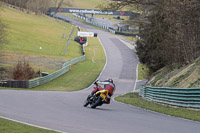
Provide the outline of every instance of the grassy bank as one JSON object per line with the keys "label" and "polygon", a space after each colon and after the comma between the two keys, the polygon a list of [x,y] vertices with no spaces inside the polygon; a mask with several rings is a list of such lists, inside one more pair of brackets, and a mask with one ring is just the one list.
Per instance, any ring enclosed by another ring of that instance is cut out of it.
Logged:
{"label": "grassy bank", "polygon": [[[105,64],[105,60],[106,60],[104,51],[98,39],[99,38],[89,38],[88,41],[88,45],[86,48],[86,60],[77,64],[72,66],[72,70],[68,72],[62,76],[54,80],[49,83],[43,85],[32,89],[33,90],[48,90],[67,91],[73,91],[80,90],[87,87],[92,84],[92,83],[99,75],[103,68]],[[95,51],[95,55],[94,53]]]}
{"label": "grassy bank", "polygon": [[169,106],[165,106],[155,103],[144,100],[140,97],[138,93],[129,93],[115,98],[115,100],[121,102],[135,106],[140,107],[145,109],[150,110],[161,113],[177,117],[179,117],[192,120],[199,121],[200,121],[200,111],[193,110],[189,110],[184,108],[174,108]]}
{"label": "grassy bank", "polygon": [[[67,49],[65,55],[63,53],[66,45],[67,39],[72,30],[74,26],[68,23],[62,22],[45,16],[35,15],[26,14],[22,12],[17,10],[4,8],[4,10],[1,15],[4,23],[8,25],[8,29],[7,30],[9,43],[5,45],[1,51],[1,66],[7,67],[12,67],[19,61],[24,61],[25,58],[31,65],[36,70],[46,71],[50,73],[57,70],[61,68],[62,64],[67,61],[75,58],[81,56],[81,45],[73,40],[77,33],[77,29],[76,27],[74,33],[71,38],[70,44]],[[72,70],[59,78],[49,83],[39,87],[33,89],[35,90],[59,90],[66,91],[79,90],[84,88],[88,86],[96,79],[103,68],[105,63],[105,55],[102,47],[97,38],[88,38],[89,44],[86,48],[86,61],[80,63],[76,65],[72,66]],[[63,34],[65,36],[63,39]]]}
{"label": "grassy bank", "polygon": [[140,80],[147,79],[149,75],[149,70],[147,66],[143,64],[139,64],[138,69],[138,80]]}
{"label": "grassy bank", "polygon": [[169,67],[165,67],[157,71],[153,76],[148,83],[149,86],[166,87],[183,88],[198,88],[200,87],[199,76],[200,64],[200,60],[198,59],[187,65],[181,66],[176,65]]}
{"label": "grassy bank", "polygon": [[[46,90],[57,91],[75,91],[83,89],[87,87],[92,84],[92,83],[99,75],[103,68],[105,64],[106,59],[105,54],[103,48],[100,43],[98,39],[99,38],[88,38],[88,45],[89,46],[85,47],[86,51],[86,60],[72,66],[72,70],[66,73],[60,77],[48,83],[35,88],[30,89],[33,90],[43,90],[48,91]],[[11,88],[0,88],[3,89],[13,89]]]}
{"label": "grassy bank", "polygon": [[[8,26],[7,30],[8,36],[7,35],[8,44],[3,47],[3,51],[12,51],[32,54],[49,56],[62,57],[71,59],[75,57],[77,57],[82,53],[76,51],[80,49],[79,46],[73,47],[75,50],[72,55],[68,56],[63,54],[64,49],[66,44],[66,41],[74,26],[68,23],[67,23],[43,16],[39,15],[34,15],[26,14],[20,11],[12,9],[4,8],[4,10],[1,14],[1,17],[4,23]],[[74,33],[75,33],[73,37],[77,34],[77,30],[76,28]],[[75,44],[74,40],[73,42],[72,40],[71,44]]]}
{"label": "grassy bank", "polygon": [[[70,1],[71,5],[70,7],[68,6],[66,7],[68,7],[71,8],[71,7],[75,8],[79,8],[80,10],[80,8],[85,9],[97,9],[97,5],[102,4],[102,2],[106,1],[104,0],[72,0],[74,1]],[[62,6],[65,7],[67,6],[65,5]],[[64,0],[67,1],[69,0]]]}
{"label": "grassy bank", "polygon": [[19,123],[4,119],[0,118],[0,129],[1,133],[57,133],[54,131],[52,131],[39,128],[34,127]]}
{"label": "grassy bank", "polygon": [[[28,61],[35,71],[42,70],[42,71],[53,72],[57,70],[61,67],[62,63],[75,58],[81,56],[82,52],[81,51],[81,46],[73,40],[77,33],[78,29],[74,27],[74,25],[53,19],[46,16],[36,15],[27,14],[17,10],[4,7],[1,13],[1,17],[3,22],[7,25],[7,37],[8,43],[4,45],[0,52],[0,61],[1,59],[0,65],[6,67],[12,68],[19,61],[24,61],[24,60]],[[64,51],[67,41],[68,37],[71,32],[73,28],[74,28],[74,32],[71,38],[69,47],[64,55]]]}

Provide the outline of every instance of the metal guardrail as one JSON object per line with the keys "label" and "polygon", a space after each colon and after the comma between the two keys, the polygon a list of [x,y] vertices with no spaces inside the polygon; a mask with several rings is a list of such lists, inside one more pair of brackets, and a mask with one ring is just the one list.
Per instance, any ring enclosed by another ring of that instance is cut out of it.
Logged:
{"label": "metal guardrail", "polygon": [[142,98],[147,100],[164,104],[175,106],[190,108],[196,108],[200,109],[200,88],[178,88],[160,87],[150,87],[146,86],[148,87],[143,87],[140,89],[140,93],[139,93]]}
{"label": "metal guardrail", "polygon": [[54,17],[53,18],[61,20],[65,22],[71,23],[68,17],[62,15],[56,14],[50,14],[50,17]]}
{"label": "metal guardrail", "polygon": [[111,27],[109,27],[111,26],[105,23],[100,22],[102,21],[95,20],[95,18],[86,16],[82,16],[81,14],[76,14],[74,13],[73,15],[81,19],[82,19],[87,23],[101,28],[105,29],[114,34],[122,35],[127,36],[132,36],[136,37],[138,35],[136,34],[130,33],[120,32],[115,30]]}
{"label": "metal guardrail", "polygon": [[69,71],[70,71],[70,65],[73,65],[77,63],[85,60],[85,55],[82,56],[77,58],[76,58],[63,64],[62,68],[59,70],[44,77],[36,78],[38,79],[29,80],[29,87],[27,88],[33,88],[40,85],[44,84],[54,79],[55,79],[60,76]]}
{"label": "metal guardrail", "polygon": [[114,30],[108,25],[100,23],[102,22],[94,21],[94,18],[83,16],[82,15],[73,13],[73,15],[81,19],[85,20],[85,22],[98,27],[103,28],[114,34],[115,34],[115,30]]}

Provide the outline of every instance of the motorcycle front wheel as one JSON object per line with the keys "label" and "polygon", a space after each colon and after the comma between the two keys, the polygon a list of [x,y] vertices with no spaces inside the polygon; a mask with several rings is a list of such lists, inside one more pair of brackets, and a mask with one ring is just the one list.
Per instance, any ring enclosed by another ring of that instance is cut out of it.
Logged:
{"label": "motorcycle front wheel", "polygon": [[99,96],[97,100],[93,103],[91,104],[91,108],[95,108],[99,105],[101,104],[102,100],[103,99]]}
{"label": "motorcycle front wheel", "polygon": [[89,103],[90,102],[86,99],[83,106],[86,107],[87,107]]}

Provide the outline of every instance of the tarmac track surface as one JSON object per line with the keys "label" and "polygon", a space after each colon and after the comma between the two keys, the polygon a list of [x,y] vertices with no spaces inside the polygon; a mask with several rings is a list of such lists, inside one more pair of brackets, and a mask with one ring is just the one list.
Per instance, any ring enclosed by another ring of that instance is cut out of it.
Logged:
{"label": "tarmac track surface", "polygon": [[[84,90],[75,92],[38,91],[27,91],[5,90],[0,90],[0,117],[8,118],[26,123],[48,128],[67,133],[101,133],[199,133],[200,129],[200,123],[198,122],[186,120],[157,113],[149,111],[143,109],[112,101],[110,105],[104,105],[95,109],[87,108],[83,108],[83,103],[88,94],[93,90],[92,86]],[[103,80],[109,78],[113,78],[117,88],[114,96],[133,91],[136,80],[136,69],[138,62],[137,57],[134,52],[125,45],[117,38],[109,33],[87,26],[75,21],[74,23],[84,28],[97,33],[105,49],[107,57],[107,63],[104,70],[98,80]]]}

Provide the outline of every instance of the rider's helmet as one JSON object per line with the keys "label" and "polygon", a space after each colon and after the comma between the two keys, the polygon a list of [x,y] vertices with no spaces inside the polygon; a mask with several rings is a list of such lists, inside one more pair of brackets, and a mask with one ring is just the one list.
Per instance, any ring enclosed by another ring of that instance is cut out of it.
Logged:
{"label": "rider's helmet", "polygon": [[108,79],[109,82],[113,83],[113,80],[112,79]]}

